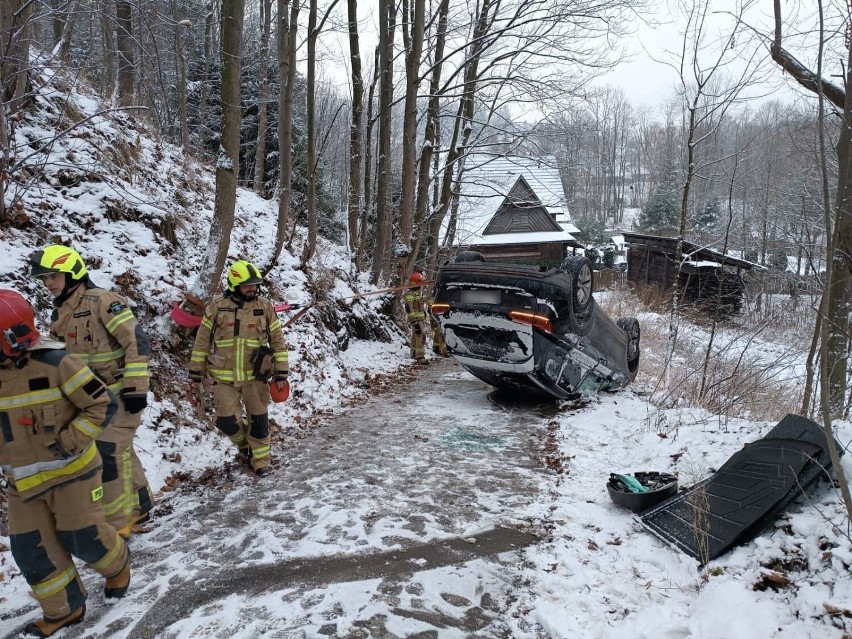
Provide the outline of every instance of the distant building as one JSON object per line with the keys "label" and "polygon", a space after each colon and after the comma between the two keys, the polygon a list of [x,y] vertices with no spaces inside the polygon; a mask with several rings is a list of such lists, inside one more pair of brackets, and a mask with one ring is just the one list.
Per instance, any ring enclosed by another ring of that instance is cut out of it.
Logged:
{"label": "distant building", "polygon": [[466,159],[465,170],[459,190],[458,203],[454,227],[450,214],[445,217],[442,232],[442,241],[450,235],[452,248],[476,250],[484,254],[488,260],[509,262],[559,264],[565,256],[584,247],[572,234],[578,231],[571,220],[558,169],[553,158],[536,159],[516,156],[495,156],[483,154],[472,154]]}

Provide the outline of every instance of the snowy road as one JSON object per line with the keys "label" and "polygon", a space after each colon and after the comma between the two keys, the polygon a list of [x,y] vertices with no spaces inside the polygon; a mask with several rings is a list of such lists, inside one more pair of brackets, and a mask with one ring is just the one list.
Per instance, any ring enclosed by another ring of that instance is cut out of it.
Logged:
{"label": "snowy road", "polygon": [[534,521],[545,509],[547,496],[538,494],[546,473],[538,459],[548,415],[532,406],[507,407],[489,399],[490,388],[468,375],[450,360],[436,360],[417,374],[417,379],[333,419],[289,451],[284,464],[271,476],[260,480],[235,472],[232,485],[170,499],[171,514],[158,517],[153,531],[131,540],[134,572],[129,597],[111,609],[103,603],[100,583],[90,571],[85,571],[91,594],[86,622],[65,632],[64,637],[469,637],[509,637],[501,612],[523,584],[517,549],[536,542]]}

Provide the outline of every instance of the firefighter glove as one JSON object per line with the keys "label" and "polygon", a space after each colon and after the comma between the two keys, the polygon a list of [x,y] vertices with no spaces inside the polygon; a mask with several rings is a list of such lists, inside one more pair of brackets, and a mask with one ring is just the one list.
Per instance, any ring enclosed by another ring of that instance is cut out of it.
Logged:
{"label": "firefighter glove", "polygon": [[203,377],[201,373],[190,371],[188,375],[190,382],[196,383],[200,383],[203,381]]}
{"label": "firefighter glove", "polygon": [[253,353],[250,360],[253,364],[253,374],[255,379],[264,382],[268,382],[273,372],[274,362],[274,350],[268,346],[261,346],[258,350]]}
{"label": "firefighter glove", "polygon": [[283,383],[284,382],[288,381],[288,373],[286,372],[279,372],[274,375],[274,381]]}
{"label": "firefighter glove", "polygon": [[147,405],[147,394],[128,392],[123,390],[119,393],[125,409],[128,413],[135,414],[141,412]]}

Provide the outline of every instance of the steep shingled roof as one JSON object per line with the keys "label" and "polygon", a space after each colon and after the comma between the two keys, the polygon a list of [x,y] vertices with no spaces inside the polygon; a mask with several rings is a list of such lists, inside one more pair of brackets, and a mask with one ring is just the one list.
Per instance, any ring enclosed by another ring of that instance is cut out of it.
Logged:
{"label": "steep shingled roof", "polygon": [[[466,160],[459,199],[457,227],[454,244],[462,245],[494,244],[495,236],[483,237],[485,230],[520,178],[524,179],[548,213],[552,215],[563,231],[553,231],[545,241],[577,242],[571,234],[579,231],[571,221],[561,180],[554,158],[537,159],[518,156],[502,156],[487,154],[471,154]],[[509,233],[500,235],[502,243],[510,244],[529,240],[520,240]],[[442,235],[446,233],[449,216],[443,222]]]}

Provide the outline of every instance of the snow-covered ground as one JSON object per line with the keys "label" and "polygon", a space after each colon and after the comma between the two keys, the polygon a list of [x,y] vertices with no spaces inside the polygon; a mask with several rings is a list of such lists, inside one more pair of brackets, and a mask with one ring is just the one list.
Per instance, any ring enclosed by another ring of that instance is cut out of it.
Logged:
{"label": "snow-covered ground", "polygon": [[[653,375],[665,350],[666,316],[647,310],[638,315],[643,327],[643,365],[637,385],[579,407],[564,406],[545,416],[533,410],[514,412],[519,436],[535,437],[541,448],[538,468],[524,471],[527,502],[511,504],[488,494],[486,482],[460,512],[483,510],[488,516],[471,524],[460,514],[448,522],[409,509],[392,517],[396,463],[370,473],[372,484],[340,484],[332,499],[319,476],[290,487],[295,460],[319,456],[328,442],[326,426],[413,375],[420,375],[422,418],[434,431],[436,416],[482,442],[493,424],[482,422],[478,406],[489,390],[451,367],[442,383],[433,383],[439,367],[410,372],[404,334],[381,312],[382,298],[344,299],[369,288],[363,278],[350,279],[346,251],[323,240],[307,273],[298,269],[299,237],[270,276],[275,299],[306,303],[318,293],[332,302],[328,311],[316,310],[287,330],[294,396],[271,410],[275,439],[275,474],[259,483],[235,469],[226,440],[195,419],[183,391],[190,344],[169,321],[169,310],[196,273],[212,214],[212,176],[173,147],[147,137],[143,126],[125,115],[97,116],[96,98],[74,94],[79,111],[93,120],[49,146],[66,97],[45,76],[38,110],[18,123],[14,132],[18,158],[36,146],[43,149],[15,179],[39,176],[22,194],[13,225],[0,227],[0,286],[17,289],[37,304],[45,321],[50,301],[27,274],[26,257],[47,242],[68,241],[84,253],[96,282],[127,291],[154,344],[152,395],[139,436],[138,450],[159,500],[152,532],[134,539],[137,576],[128,599],[106,612],[95,575],[82,567],[91,591],[92,618],[73,631],[81,636],[148,636],[140,620],[156,618],[169,587],[205,589],[198,571],[240,557],[266,575],[292,561],[310,563],[393,550],[414,542],[475,535],[500,523],[536,532],[541,541],[515,551],[415,572],[402,589],[381,589],[382,577],[341,579],[332,585],[252,587],[256,597],[220,594],[167,625],[164,636],[304,637],[437,636],[738,638],[751,637],[839,638],[852,634],[852,542],[837,490],[825,486],[811,502],[798,503],[758,538],[701,568],[696,561],[664,544],[608,499],[604,485],[611,472],[674,471],[686,486],[708,475],[744,445],[768,431],[775,424],[752,412],[751,419],[722,417],[691,407],[687,399],[670,393],[661,409],[649,400],[663,395]],[[231,255],[262,262],[269,252],[276,205],[240,190]],[[0,527],[0,622],[4,635],[38,615],[37,608],[8,551],[6,531]],[[759,340],[741,341],[768,365],[779,362],[774,383],[801,384],[801,350],[790,352],[790,336],[766,330]],[[409,435],[384,451],[379,437],[374,454],[414,461],[436,441],[412,419]],[[225,538],[247,502],[261,536]],[[682,335],[690,350],[699,354],[708,332],[683,320]],[[398,410],[393,401],[366,404],[378,421]],[[461,384],[475,389],[452,404],[443,388]],[[189,542],[194,554],[170,553],[170,540]],[[852,442],[852,426],[836,423],[840,444]],[[765,576],[769,569],[784,574],[790,583],[774,586]],[[379,515],[380,535],[367,532],[373,510]],[[284,497],[277,503],[263,502],[273,485]],[[205,504],[215,504],[217,509],[188,525]],[[429,482],[428,463],[409,482]],[[385,497],[380,507],[369,501],[370,487]],[[245,614],[260,611],[264,624],[245,620]],[[471,454],[490,471],[495,459]],[[448,620],[462,618],[472,625],[453,626]],[[458,481],[463,484],[472,472],[458,471]],[[248,552],[258,542],[271,551]],[[852,458],[843,461],[847,475],[852,474]],[[483,610],[483,627],[472,612]],[[356,330],[376,338],[356,338]]]}

